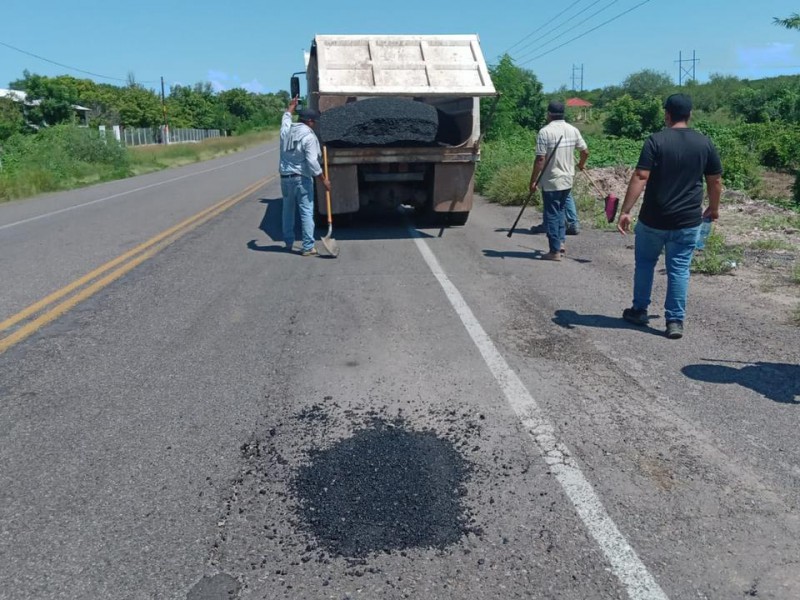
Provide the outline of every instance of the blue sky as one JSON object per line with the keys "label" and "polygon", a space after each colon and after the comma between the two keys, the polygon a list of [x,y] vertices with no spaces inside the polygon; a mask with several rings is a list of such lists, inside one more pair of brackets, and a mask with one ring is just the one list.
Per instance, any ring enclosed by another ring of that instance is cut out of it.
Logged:
{"label": "blue sky", "polygon": [[[535,0],[446,0],[405,0],[401,3],[359,0],[283,2],[236,0],[223,3],[207,0],[114,2],[46,0],[4,0],[0,42],[69,66],[123,81],[87,76],[95,81],[122,84],[130,72],[147,87],[156,88],[162,75],[168,85],[210,81],[217,90],[240,86],[260,93],[287,89],[290,73],[303,70],[303,54],[315,34],[391,33],[396,34],[477,33],[489,63],[507,50],[524,67],[533,70],[548,92],[570,84],[574,66],[583,65],[585,89],[620,83],[627,75],[645,68],[666,72],[677,81],[679,51],[686,60],[696,50],[696,76],[701,82],[715,72],[751,78],[800,72],[800,31],[788,31],[772,24],[773,17],[785,17],[800,10],[800,6],[777,0],[564,0],[558,2]],[[0,88],[21,76],[24,69],[44,75],[70,74],[81,78],[87,75],[26,55],[0,44]],[[570,41],[600,24],[597,30]],[[627,14],[601,25],[628,10]]]}

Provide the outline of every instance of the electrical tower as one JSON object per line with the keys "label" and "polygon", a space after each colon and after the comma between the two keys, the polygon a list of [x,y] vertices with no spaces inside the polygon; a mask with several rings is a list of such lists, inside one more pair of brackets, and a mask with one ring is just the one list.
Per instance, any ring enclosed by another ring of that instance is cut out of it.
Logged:
{"label": "electrical tower", "polygon": [[[693,50],[691,59],[682,59],[682,51],[679,51],[679,59],[677,62],[679,66],[679,86],[683,86],[684,75],[687,79],[696,80],[695,72],[696,64],[699,60],[696,57],[695,51]],[[692,66],[684,67],[684,63],[691,63]]]}
{"label": "electrical tower", "polygon": [[[572,91],[583,91],[584,81],[584,66],[582,63],[579,67],[573,64],[572,69]],[[580,73],[579,77],[580,85],[579,89],[576,84],[577,77],[576,72]]]}

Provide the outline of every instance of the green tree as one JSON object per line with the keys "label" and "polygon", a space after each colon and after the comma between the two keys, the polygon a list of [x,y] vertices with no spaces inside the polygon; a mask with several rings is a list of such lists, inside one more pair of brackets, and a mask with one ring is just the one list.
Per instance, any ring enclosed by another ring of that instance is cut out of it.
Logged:
{"label": "green tree", "polygon": [[674,83],[668,74],[649,69],[646,69],[630,75],[624,80],[621,87],[623,92],[629,94],[633,99],[641,100],[651,96],[660,97],[664,95],[667,91],[674,87]]}
{"label": "green tree", "polygon": [[22,131],[25,123],[22,111],[21,104],[9,98],[0,98],[0,142],[4,141],[14,134]]}
{"label": "green tree", "polygon": [[234,88],[234,89],[223,91],[219,93],[218,97],[222,107],[230,114],[242,121],[250,120],[254,115],[256,107],[254,99],[254,95],[242,88]]}
{"label": "green tree", "polygon": [[788,29],[796,29],[800,30],[800,14],[794,12],[790,17],[782,19],[778,18],[777,17],[773,19],[774,24],[784,27]]}
{"label": "green tree", "polygon": [[[504,136],[516,128],[535,130],[542,126],[545,116],[545,98],[542,92],[542,86],[533,72],[516,66],[509,54],[504,54],[498,63],[489,69],[495,88],[500,95],[490,131],[486,132],[488,139]],[[487,123],[490,110],[495,99],[488,99],[481,104],[481,117],[484,123]]]}
{"label": "green tree", "polygon": [[193,87],[177,85],[171,88],[168,104],[171,126],[182,128],[220,128],[218,121],[219,112],[217,109],[218,99],[214,94],[210,83],[198,83]]}
{"label": "green tree", "polygon": [[25,91],[27,96],[26,100],[29,104],[27,112],[28,120],[37,125],[51,125],[73,122],[76,116],[73,105],[77,104],[78,98],[77,90],[69,82],[56,78],[50,78],[31,73],[25,70],[22,79],[11,82],[10,88]]}
{"label": "green tree", "polygon": [[138,127],[145,128],[158,126],[162,120],[162,113],[160,99],[153,90],[148,90],[137,84],[133,84],[122,89],[117,100],[117,109],[119,113],[120,124],[127,127]]}
{"label": "green tree", "polygon": [[627,94],[609,103],[607,116],[604,125],[604,131],[610,135],[635,139],[640,139],[662,128],[664,123],[663,118],[663,110],[660,100],[654,97],[649,97],[641,100],[637,100]]}

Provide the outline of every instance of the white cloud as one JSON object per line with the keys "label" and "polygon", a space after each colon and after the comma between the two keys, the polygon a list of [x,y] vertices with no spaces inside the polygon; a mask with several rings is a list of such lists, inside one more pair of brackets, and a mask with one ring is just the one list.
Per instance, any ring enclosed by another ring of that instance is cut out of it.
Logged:
{"label": "white cloud", "polygon": [[248,82],[242,82],[241,78],[236,74],[232,75],[222,71],[209,69],[207,75],[208,80],[215,92],[219,92],[236,88],[242,88],[250,92],[257,93],[264,93],[265,87],[255,78]]}
{"label": "white cloud", "polygon": [[257,80],[258,79],[254,79],[249,82],[243,83],[241,86],[239,86],[252,93],[258,93],[256,94],[264,93],[266,87]]}

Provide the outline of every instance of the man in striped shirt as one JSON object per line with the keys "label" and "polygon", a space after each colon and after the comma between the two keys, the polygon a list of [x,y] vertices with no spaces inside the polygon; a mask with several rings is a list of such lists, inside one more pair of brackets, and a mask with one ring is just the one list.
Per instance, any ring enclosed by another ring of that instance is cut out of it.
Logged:
{"label": "man in striped shirt", "polygon": [[[549,252],[541,257],[546,260],[557,261],[561,259],[562,244],[566,233],[566,203],[573,185],[575,164],[575,150],[579,151],[578,169],[583,170],[589,154],[587,145],[578,129],[564,121],[564,103],[553,101],[548,104],[547,125],[538,132],[536,147],[536,157],[530,183],[530,189],[533,194],[539,186],[538,178],[544,167],[548,157],[555,152],[541,179],[541,185],[544,207],[543,212],[549,247]],[[559,138],[561,141],[556,150]]]}

